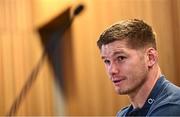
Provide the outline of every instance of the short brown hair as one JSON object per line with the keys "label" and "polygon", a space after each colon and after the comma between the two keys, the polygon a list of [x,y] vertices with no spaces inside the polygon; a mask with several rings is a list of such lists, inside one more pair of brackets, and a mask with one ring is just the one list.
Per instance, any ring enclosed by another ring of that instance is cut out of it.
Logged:
{"label": "short brown hair", "polygon": [[100,50],[102,46],[112,42],[119,40],[127,40],[128,44],[130,47],[135,49],[142,48],[148,45],[149,45],[156,49],[155,34],[153,32],[152,28],[142,20],[134,19],[128,19],[130,20],[125,20],[115,24],[111,26],[103,32],[100,36],[98,42],[97,40],[97,44]]}

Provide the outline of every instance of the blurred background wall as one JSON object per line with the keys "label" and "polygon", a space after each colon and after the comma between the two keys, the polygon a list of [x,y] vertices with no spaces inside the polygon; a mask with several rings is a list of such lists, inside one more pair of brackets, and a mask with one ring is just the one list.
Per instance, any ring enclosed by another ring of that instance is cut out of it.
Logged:
{"label": "blurred background wall", "polygon": [[157,42],[159,54],[159,62],[163,72],[170,81],[180,86],[180,81],[178,77],[180,76],[180,54],[179,50],[180,39],[180,0],[15,0],[1,0],[0,3],[0,115],[5,115],[11,106],[12,102],[19,93],[28,76],[40,57],[43,50],[43,46],[38,32],[38,28],[56,17],[68,8],[72,8],[80,3],[84,4],[85,8],[83,12],[77,17],[75,19],[70,29],[68,29],[64,36],[65,41],[62,42],[64,54],[61,54],[63,63],[61,67],[63,68],[64,89],[60,89],[57,85],[61,84],[54,78],[53,69],[49,63],[49,59],[46,60],[38,75],[38,79],[32,87],[30,91],[23,101],[16,115],[115,115],[120,108],[128,104],[128,100],[126,96],[118,96],[115,92],[111,83],[108,79],[102,62],[100,58],[99,51],[96,46],[96,42],[101,32],[110,25],[115,22],[123,19],[132,18],[137,18],[145,20],[148,23],[153,26],[157,34]]}

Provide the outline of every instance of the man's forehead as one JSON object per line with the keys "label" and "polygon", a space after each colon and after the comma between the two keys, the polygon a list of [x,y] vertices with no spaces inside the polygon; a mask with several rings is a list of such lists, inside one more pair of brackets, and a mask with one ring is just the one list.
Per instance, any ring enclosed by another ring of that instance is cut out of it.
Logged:
{"label": "man's forehead", "polygon": [[102,46],[101,53],[102,58],[115,56],[115,55],[119,54],[123,54],[127,53],[127,48],[122,46],[109,46],[111,47],[104,45],[106,46]]}
{"label": "man's forehead", "polygon": [[122,45],[126,46],[128,43],[126,39],[121,39],[123,40],[116,40],[107,44],[102,45],[104,46],[111,45],[116,45],[121,46]]}
{"label": "man's forehead", "polygon": [[111,52],[117,50],[122,50],[128,48],[127,43],[126,41],[115,41],[113,42],[108,44],[102,45],[101,49],[101,53],[107,52]]}

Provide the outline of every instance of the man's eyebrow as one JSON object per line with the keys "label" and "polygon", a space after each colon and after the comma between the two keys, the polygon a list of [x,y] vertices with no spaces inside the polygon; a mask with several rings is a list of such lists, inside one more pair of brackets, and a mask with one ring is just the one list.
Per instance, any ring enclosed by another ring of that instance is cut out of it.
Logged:
{"label": "man's eyebrow", "polygon": [[119,54],[124,54],[125,53],[122,49],[121,51],[117,51],[113,53],[113,56]]}
{"label": "man's eyebrow", "polygon": [[[117,51],[112,54],[112,56],[114,56],[119,54],[123,54],[126,53],[122,50],[118,51]],[[108,58],[106,56],[102,56],[101,59],[103,59]]]}

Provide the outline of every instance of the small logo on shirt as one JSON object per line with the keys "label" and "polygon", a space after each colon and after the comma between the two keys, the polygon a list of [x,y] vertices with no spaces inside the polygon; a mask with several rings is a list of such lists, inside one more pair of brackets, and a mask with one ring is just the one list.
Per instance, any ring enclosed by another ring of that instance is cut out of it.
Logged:
{"label": "small logo on shirt", "polygon": [[151,105],[154,101],[154,99],[150,98],[148,100],[149,105],[150,103]]}

